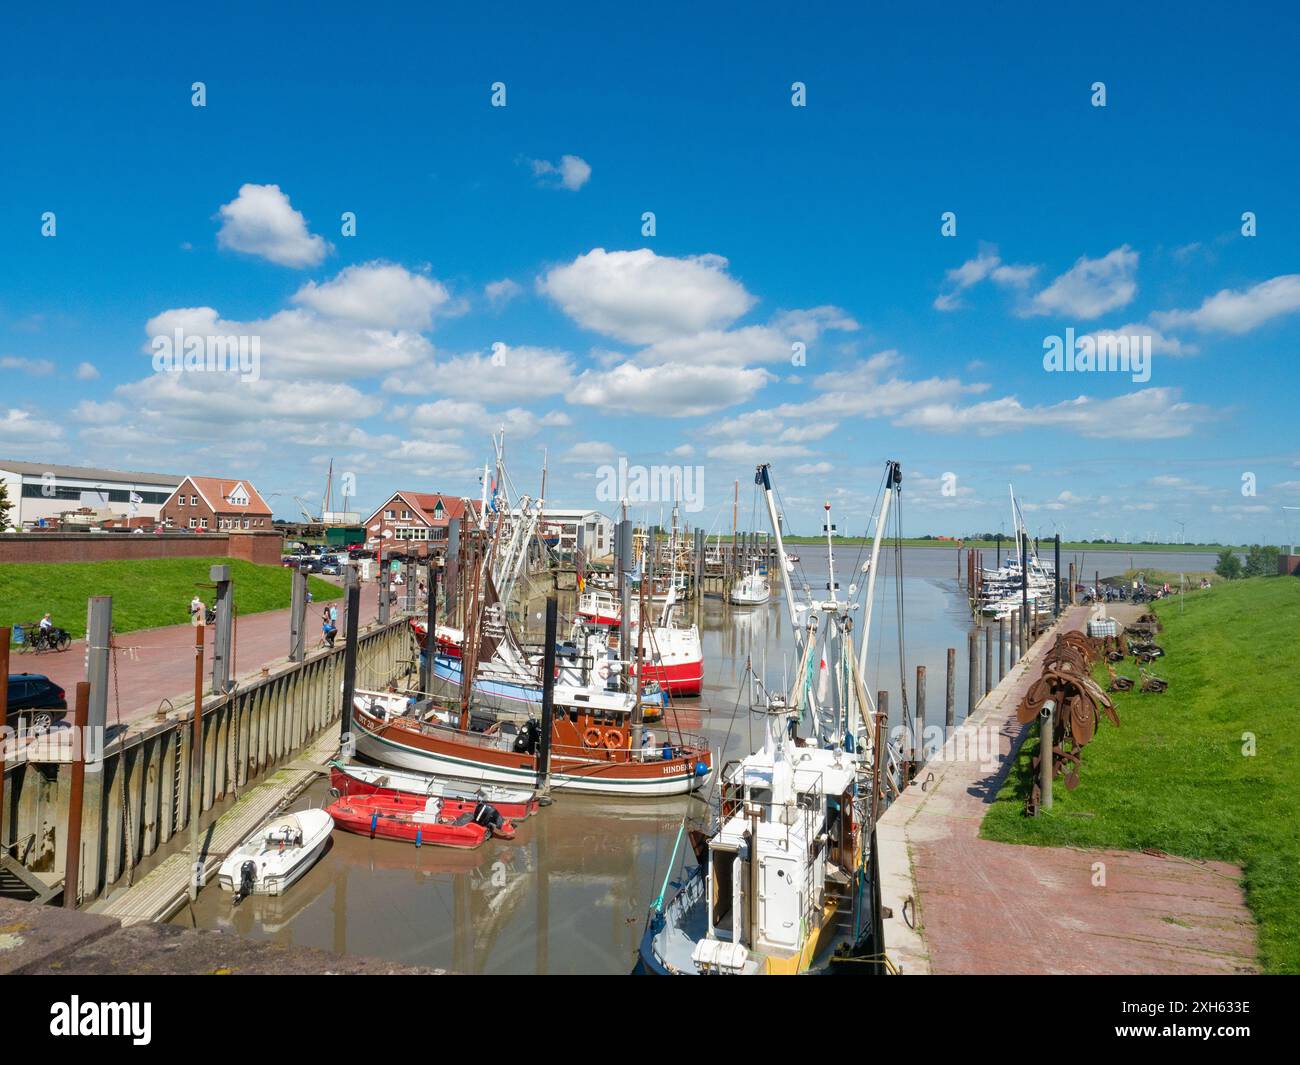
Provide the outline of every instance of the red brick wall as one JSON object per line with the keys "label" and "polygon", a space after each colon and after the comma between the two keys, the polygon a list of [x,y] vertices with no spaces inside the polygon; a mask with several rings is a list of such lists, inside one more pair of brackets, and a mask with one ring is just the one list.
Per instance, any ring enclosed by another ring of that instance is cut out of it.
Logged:
{"label": "red brick wall", "polygon": [[229,557],[266,565],[279,565],[283,538],[279,532],[249,532],[166,535],[115,533],[74,533],[0,534],[0,563],[68,562],[193,557]]}

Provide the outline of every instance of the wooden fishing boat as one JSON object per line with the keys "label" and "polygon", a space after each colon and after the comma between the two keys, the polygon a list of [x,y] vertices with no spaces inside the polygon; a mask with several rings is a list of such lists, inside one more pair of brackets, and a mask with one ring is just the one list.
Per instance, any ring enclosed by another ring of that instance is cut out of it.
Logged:
{"label": "wooden fishing boat", "polygon": [[502,819],[501,828],[494,828],[488,821],[494,813],[488,804],[459,802],[435,797],[409,796],[350,795],[339,798],[327,808],[337,827],[352,833],[413,843],[417,846],[427,845],[469,849],[478,848],[497,831],[505,838],[513,837],[514,829]]}
{"label": "wooden fishing boat", "polygon": [[[662,738],[643,725],[640,736],[633,734],[634,699],[628,694],[555,686],[550,749],[551,789],[597,793],[657,796],[688,793],[706,784],[712,772],[712,757],[705,741],[682,733]],[[471,715],[463,714],[454,724],[446,720],[450,712],[393,715],[378,707],[353,704],[353,725],[357,753],[370,760],[419,772],[481,783],[533,788],[541,782],[540,722],[532,718],[520,725],[503,719],[476,730]]]}
{"label": "wooden fishing boat", "polygon": [[488,803],[509,821],[518,822],[537,812],[540,804],[533,791],[471,784],[383,766],[376,766],[353,762],[345,765],[335,762],[331,764],[331,787],[341,796],[374,796],[383,797],[410,796],[425,799],[433,797],[468,803]]}
{"label": "wooden fishing boat", "polygon": [[261,827],[255,835],[228,855],[219,868],[218,883],[223,890],[233,892],[236,904],[249,894],[278,895],[283,893],[306,872],[319,857],[329,840],[333,822],[326,811],[311,809],[278,816]]}

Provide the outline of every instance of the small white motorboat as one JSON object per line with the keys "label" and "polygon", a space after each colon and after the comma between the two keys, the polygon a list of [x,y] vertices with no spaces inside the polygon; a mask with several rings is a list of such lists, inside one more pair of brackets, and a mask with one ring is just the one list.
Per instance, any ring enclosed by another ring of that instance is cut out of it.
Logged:
{"label": "small white motorboat", "polygon": [[771,592],[769,583],[766,574],[754,570],[747,573],[734,583],[730,593],[730,602],[734,605],[762,605],[769,601]]}
{"label": "small white motorboat", "polygon": [[233,902],[237,904],[250,894],[281,895],[314,864],[329,840],[333,825],[332,817],[322,809],[309,810],[283,814],[271,820],[248,840],[229,854],[218,870],[218,883],[222,889],[233,893]]}

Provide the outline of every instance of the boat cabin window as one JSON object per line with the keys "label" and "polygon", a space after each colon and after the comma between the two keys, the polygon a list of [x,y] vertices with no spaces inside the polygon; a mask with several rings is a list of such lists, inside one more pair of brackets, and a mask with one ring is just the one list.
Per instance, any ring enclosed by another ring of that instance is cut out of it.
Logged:
{"label": "boat cabin window", "polygon": [[772,801],[772,791],[770,788],[749,786],[746,789],[747,800],[752,803],[756,803],[766,807],[770,805]]}

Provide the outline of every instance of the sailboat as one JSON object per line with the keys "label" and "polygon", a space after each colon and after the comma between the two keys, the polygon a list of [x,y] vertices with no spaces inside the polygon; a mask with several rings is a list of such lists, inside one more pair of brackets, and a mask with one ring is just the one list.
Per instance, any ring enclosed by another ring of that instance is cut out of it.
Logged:
{"label": "sailboat", "polygon": [[[698,863],[666,902],[667,881],[651,909],[638,952],[638,971],[662,975],[726,974],[739,975],[808,973],[835,966],[834,943],[850,953],[883,952],[874,840],[884,739],[884,718],[875,711],[863,680],[876,568],[890,500],[899,490],[902,476],[897,462],[887,464],[882,509],[871,556],[860,656],[854,657],[854,604],[838,598],[828,502],[826,531],[830,573],[826,599],[798,603],[785,566],[781,582],[795,637],[797,667],[790,691],[771,693],[754,710],[764,723],[762,748],[723,769],[717,826],[711,834],[691,837]],[[755,475],[766,501],[780,559],[785,554],[767,466],[759,466]],[[816,663],[826,663],[817,679]]]}

